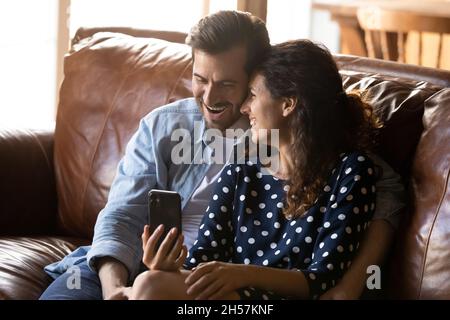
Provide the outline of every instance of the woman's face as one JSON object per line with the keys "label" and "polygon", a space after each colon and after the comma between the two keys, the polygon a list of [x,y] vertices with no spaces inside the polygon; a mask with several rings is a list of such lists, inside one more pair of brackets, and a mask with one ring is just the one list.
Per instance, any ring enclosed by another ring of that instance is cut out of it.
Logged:
{"label": "woman's face", "polygon": [[273,98],[265,84],[265,79],[261,74],[257,73],[250,78],[248,97],[241,107],[241,112],[249,117],[251,128],[253,144],[254,143],[262,142],[266,144],[270,144],[270,140],[271,129],[279,130],[288,124],[283,114],[283,100]]}

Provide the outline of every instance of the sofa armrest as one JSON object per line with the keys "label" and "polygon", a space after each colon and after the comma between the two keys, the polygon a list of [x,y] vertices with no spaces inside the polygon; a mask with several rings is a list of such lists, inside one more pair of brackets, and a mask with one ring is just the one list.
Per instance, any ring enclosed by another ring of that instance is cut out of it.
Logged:
{"label": "sofa armrest", "polygon": [[0,129],[0,235],[16,235],[48,234],[55,230],[56,223],[57,201],[53,162],[53,131],[44,131]]}

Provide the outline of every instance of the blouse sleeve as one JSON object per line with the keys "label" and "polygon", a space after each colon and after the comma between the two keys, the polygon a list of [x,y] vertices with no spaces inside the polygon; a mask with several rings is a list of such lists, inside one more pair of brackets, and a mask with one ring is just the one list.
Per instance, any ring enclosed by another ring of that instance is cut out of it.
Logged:
{"label": "blouse sleeve", "polygon": [[375,179],[373,163],[368,157],[357,153],[353,153],[342,160],[343,164],[339,167],[339,173],[336,184],[331,188],[328,184],[325,188],[327,202],[321,205],[320,212],[324,214],[323,224],[318,230],[319,234],[315,243],[311,261],[307,268],[299,271],[303,272],[308,282],[310,290],[310,296],[315,299],[335,285],[349,267],[362,239],[363,233],[372,217],[375,209]]}
{"label": "blouse sleeve", "polygon": [[213,195],[203,217],[198,233],[197,239],[191,248],[185,261],[184,268],[191,269],[202,262],[213,261],[222,261],[226,262],[230,259],[233,248],[233,227],[232,229],[233,204],[236,186],[236,174],[240,171],[240,167],[236,165],[228,165],[223,169],[221,174],[214,189]]}

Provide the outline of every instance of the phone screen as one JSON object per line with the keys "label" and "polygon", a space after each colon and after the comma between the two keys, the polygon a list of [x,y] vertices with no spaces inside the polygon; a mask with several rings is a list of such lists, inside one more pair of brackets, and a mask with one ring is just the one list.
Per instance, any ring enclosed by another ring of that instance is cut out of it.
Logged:
{"label": "phone screen", "polygon": [[181,200],[180,196],[177,192],[153,189],[149,193],[149,217],[148,221],[151,233],[160,225],[164,225],[164,232],[157,244],[157,249],[168,233],[173,227],[177,228],[179,235],[181,231]]}

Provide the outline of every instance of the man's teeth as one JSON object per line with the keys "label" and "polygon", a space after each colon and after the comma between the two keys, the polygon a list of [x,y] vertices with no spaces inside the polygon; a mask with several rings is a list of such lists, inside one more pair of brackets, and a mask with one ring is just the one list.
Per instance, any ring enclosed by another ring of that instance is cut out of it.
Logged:
{"label": "man's teeth", "polygon": [[207,108],[208,109],[215,112],[219,112],[224,110],[228,107],[226,106],[219,107],[211,106],[206,106]]}

